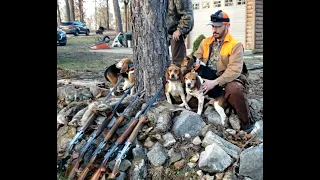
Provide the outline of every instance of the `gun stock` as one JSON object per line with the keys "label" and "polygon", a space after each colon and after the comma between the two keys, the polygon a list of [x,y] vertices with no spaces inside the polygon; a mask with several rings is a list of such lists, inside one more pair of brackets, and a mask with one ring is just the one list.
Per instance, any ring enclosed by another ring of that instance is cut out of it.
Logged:
{"label": "gun stock", "polygon": [[[101,151],[113,135],[117,129],[124,119],[125,113],[127,113],[128,106],[129,108],[137,98],[141,91],[140,91],[138,92],[137,92],[133,98],[133,99],[127,107],[123,112],[122,115],[119,116],[112,127],[108,132],[104,138],[104,139],[99,145],[94,152],[89,162],[79,176],[78,180],[84,180],[84,179],[91,169],[93,169],[93,163],[95,160],[97,156]],[[127,92],[128,92],[131,90],[129,89]]]}
{"label": "gun stock", "polygon": [[147,121],[147,117],[145,115],[141,115],[139,119],[139,120],[138,124],[137,124],[127,140],[124,147],[123,148],[118,154],[116,158],[116,162],[113,168],[113,169],[112,173],[109,174],[107,179],[114,179],[118,177],[120,173],[119,169],[122,159],[124,159],[125,158],[127,153],[130,148],[132,143],[137,136],[139,132]]}
{"label": "gun stock", "polygon": [[132,85],[129,89],[121,98],[117,103],[113,109],[108,115],[105,119],[98,127],[90,136],[88,141],[87,142],[83,147],[80,152],[80,155],[76,161],[76,163],[74,163],[78,166],[73,166],[73,167],[68,177],[69,180],[72,180],[74,176],[76,171],[79,167],[82,162],[83,158],[85,154],[91,146],[91,145],[96,138],[98,137],[108,124],[111,120],[121,103],[128,94],[133,86]]}

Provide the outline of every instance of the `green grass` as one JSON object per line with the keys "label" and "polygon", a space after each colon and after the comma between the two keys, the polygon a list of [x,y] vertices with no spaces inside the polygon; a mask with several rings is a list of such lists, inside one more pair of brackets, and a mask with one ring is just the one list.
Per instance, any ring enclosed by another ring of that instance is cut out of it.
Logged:
{"label": "green grass", "polygon": [[87,36],[79,35],[81,36],[76,36],[68,37],[68,41],[66,46],[57,46],[57,65],[62,68],[68,70],[82,71],[87,70],[96,71],[100,71],[104,69],[115,62],[112,58],[108,58],[108,53],[98,52],[90,52],[90,48],[95,42],[95,35]]}

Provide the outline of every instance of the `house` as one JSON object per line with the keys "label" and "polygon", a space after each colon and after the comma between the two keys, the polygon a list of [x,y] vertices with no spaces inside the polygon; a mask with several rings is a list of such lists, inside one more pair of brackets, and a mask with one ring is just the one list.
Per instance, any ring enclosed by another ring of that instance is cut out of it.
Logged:
{"label": "house", "polygon": [[188,48],[192,48],[194,42],[198,36],[202,34],[207,37],[212,36],[212,30],[211,26],[206,26],[210,20],[210,15],[221,9],[229,15],[230,21],[230,33],[237,39],[242,42],[246,50],[252,50],[253,53],[263,53],[263,0],[192,0],[193,7],[194,11],[194,28],[190,33],[187,39],[186,43]]}

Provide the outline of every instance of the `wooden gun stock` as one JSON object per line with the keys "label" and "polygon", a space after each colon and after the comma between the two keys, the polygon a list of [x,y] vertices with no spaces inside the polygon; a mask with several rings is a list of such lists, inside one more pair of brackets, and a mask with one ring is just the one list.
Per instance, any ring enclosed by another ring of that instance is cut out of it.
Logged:
{"label": "wooden gun stock", "polygon": [[101,175],[106,172],[106,169],[104,168],[99,168],[90,179],[91,180],[99,180]]}
{"label": "wooden gun stock", "polygon": [[[116,162],[113,168],[113,169],[112,173],[109,174],[107,180],[110,179],[115,179],[119,176],[120,172],[119,170],[121,162],[123,157],[119,157],[124,155],[126,154],[122,152],[126,152],[131,148],[126,148],[126,145],[119,154],[120,154],[120,156],[116,158]],[[132,143],[137,136],[139,132],[147,121],[147,117],[143,115],[141,115],[139,119],[139,120],[138,124],[137,124],[127,140],[127,142],[128,142]]]}
{"label": "wooden gun stock", "polygon": [[[91,158],[89,163],[88,164],[81,173],[78,178],[78,180],[84,180],[86,176],[89,172],[92,168],[93,170],[93,163],[95,160],[97,156],[97,155],[94,154]],[[108,141],[109,141],[112,136],[120,124],[123,120],[124,118],[123,116],[119,116],[115,123],[112,127],[108,132],[105,137],[105,140]]]}
{"label": "wooden gun stock", "polygon": [[137,120],[133,120],[132,122],[127,128],[124,132],[116,141],[117,142],[120,144],[122,144],[132,131],[138,122]]}

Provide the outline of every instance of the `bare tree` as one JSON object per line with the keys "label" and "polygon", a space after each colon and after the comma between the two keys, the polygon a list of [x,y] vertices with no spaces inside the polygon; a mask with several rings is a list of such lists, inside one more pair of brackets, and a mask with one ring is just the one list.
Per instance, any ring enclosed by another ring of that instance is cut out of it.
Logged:
{"label": "bare tree", "polygon": [[75,19],[75,10],[74,6],[75,8],[74,4],[74,0],[70,0],[70,4],[69,2],[70,7],[70,11],[71,13],[70,12],[71,18],[71,20],[74,21]]}
{"label": "bare tree", "polygon": [[57,10],[58,22],[60,25],[61,21],[61,17],[59,4],[58,0],[57,1]]}
{"label": "bare tree", "polygon": [[67,21],[71,21],[70,13],[70,9],[69,2],[68,0],[65,0],[66,6],[67,20]]}
{"label": "bare tree", "polygon": [[[159,88],[165,84],[165,70],[170,64],[169,53],[167,39],[167,28],[165,22],[167,15],[168,0],[149,0],[145,1],[139,0],[131,0],[133,31],[132,30],[133,47],[133,59],[135,67],[135,85],[139,90],[144,89],[146,90],[146,100],[150,98]],[[163,90],[157,101],[166,99]]]}
{"label": "bare tree", "polygon": [[109,30],[109,21],[110,23],[109,14],[109,0],[106,0],[106,30]]}
{"label": "bare tree", "polygon": [[131,0],[121,0],[119,1],[124,3],[124,17],[125,31],[126,33],[128,30],[128,5],[130,1]]}
{"label": "bare tree", "polygon": [[113,0],[114,12],[116,24],[116,32],[119,33],[119,32],[123,32],[122,22],[121,17],[120,9],[119,5],[118,0]]}
{"label": "bare tree", "polygon": [[78,0],[79,13],[80,21],[83,22],[84,22],[83,6],[83,0]]}

